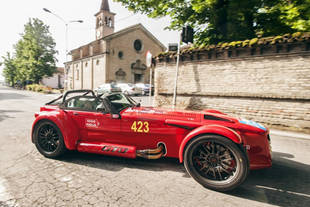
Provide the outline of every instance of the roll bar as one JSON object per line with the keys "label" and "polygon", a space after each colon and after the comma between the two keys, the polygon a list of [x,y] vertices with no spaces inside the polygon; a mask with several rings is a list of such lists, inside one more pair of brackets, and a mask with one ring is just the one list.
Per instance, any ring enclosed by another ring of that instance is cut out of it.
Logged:
{"label": "roll bar", "polygon": [[90,93],[94,96],[96,96],[94,92],[94,91],[86,89],[81,89],[83,90],[70,90],[66,92],[63,96],[63,103],[65,102],[66,98],[69,94],[76,93],[85,93],[81,96],[84,96]]}

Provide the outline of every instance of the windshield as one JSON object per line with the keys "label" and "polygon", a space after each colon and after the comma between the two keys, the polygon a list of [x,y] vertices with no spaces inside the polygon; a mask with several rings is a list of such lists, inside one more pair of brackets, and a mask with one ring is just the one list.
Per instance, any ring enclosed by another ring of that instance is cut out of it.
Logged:
{"label": "windshield", "polygon": [[106,97],[109,101],[113,107],[118,113],[126,108],[131,107],[138,106],[138,103],[133,100],[133,99],[128,96],[125,95],[121,93],[117,94],[113,94]]}

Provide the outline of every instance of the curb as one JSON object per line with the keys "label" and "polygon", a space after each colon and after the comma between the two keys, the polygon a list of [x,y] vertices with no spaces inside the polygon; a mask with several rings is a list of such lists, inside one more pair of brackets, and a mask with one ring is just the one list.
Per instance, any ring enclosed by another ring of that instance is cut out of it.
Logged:
{"label": "curb", "polygon": [[310,140],[310,134],[299,133],[297,132],[283,131],[274,129],[270,129],[270,133],[271,135],[275,135],[289,137],[297,138],[301,139],[305,139]]}

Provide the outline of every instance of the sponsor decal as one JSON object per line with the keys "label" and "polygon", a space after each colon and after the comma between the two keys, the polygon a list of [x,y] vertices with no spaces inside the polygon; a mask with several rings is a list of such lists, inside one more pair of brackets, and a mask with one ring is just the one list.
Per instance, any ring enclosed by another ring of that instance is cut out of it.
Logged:
{"label": "sponsor decal", "polygon": [[128,152],[129,149],[125,147],[121,147],[113,146],[105,145],[102,149],[102,151],[107,152],[113,152],[124,153]]}
{"label": "sponsor decal", "polygon": [[85,126],[88,128],[98,128],[100,124],[98,120],[96,119],[86,119],[85,122]]}

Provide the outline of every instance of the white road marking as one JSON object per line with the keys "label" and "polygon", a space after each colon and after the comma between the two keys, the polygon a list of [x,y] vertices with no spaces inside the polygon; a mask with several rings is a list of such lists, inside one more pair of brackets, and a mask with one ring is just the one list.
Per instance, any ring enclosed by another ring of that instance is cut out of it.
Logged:
{"label": "white road marking", "polygon": [[306,197],[310,198],[310,195],[302,193],[295,192],[291,191],[287,191],[283,190],[270,187],[263,186],[257,185],[258,188],[261,188],[274,191],[283,192],[292,194]]}

